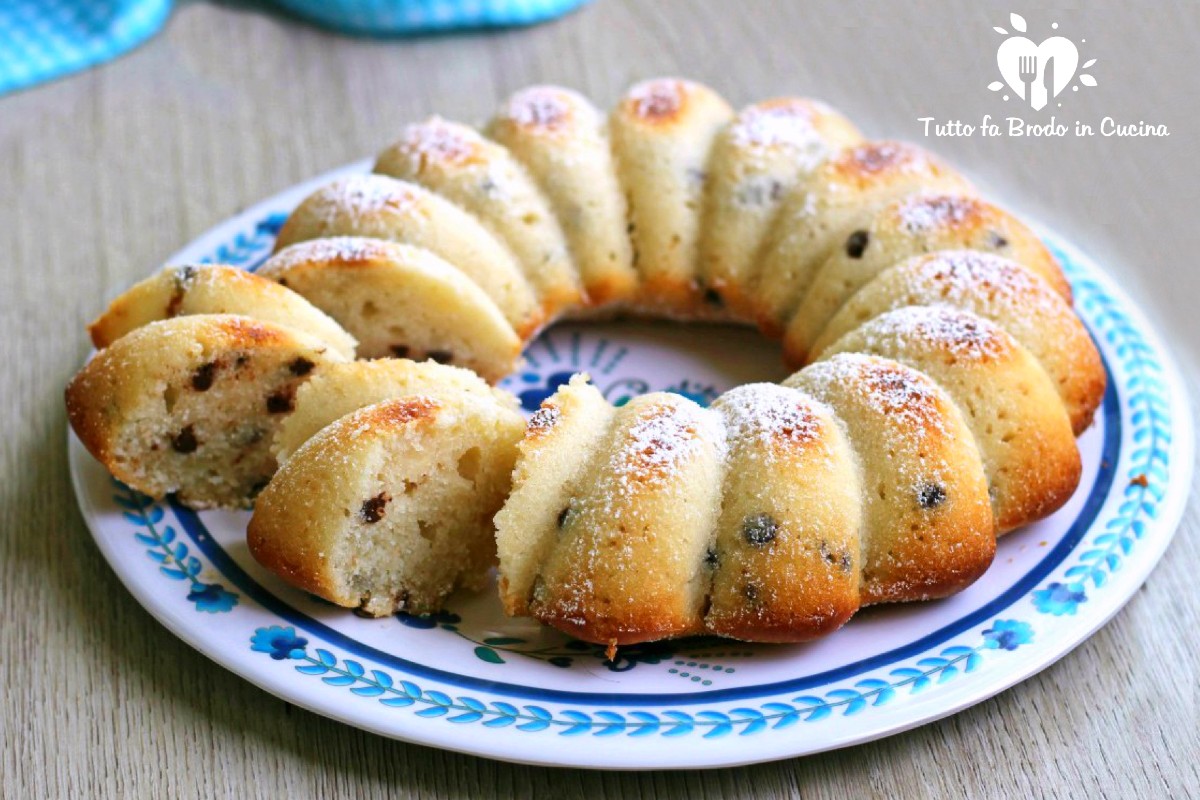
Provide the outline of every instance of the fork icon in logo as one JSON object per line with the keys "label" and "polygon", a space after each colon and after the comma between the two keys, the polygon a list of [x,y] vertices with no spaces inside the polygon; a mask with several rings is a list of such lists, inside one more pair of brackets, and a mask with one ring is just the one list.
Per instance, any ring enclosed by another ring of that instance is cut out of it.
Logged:
{"label": "fork icon in logo", "polygon": [[[1078,48],[1074,42],[1060,35],[1051,35],[1039,44],[1022,34],[1027,33],[1027,24],[1022,16],[1012,13],[1009,22],[1018,33],[1010,34],[1008,29],[997,26],[993,29],[1007,38],[997,47],[996,60],[1002,80],[994,81],[987,86],[991,91],[1000,91],[1006,86],[1035,110],[1040,110],[1057,97],[1078,77],[1078,85],[1071,87],[1077,91],[1080,86],[1096,87],[1096,79],[1087,73],[1076,73],[1080,66],[1080,56]],[[1097,60],[1093,57],[1082,64],[1083,69],[1093,66]],[[1058,29],[1058,23],[1052,23],[1051,30]],[[1003,99],[1008,100],[1010,96],[1004,95]]]}
{"label": "fork icon in logo", "polygon": [[1038,60],[1036,55],[1022,56],[1019,59],[1019,77],[1024,89],[1023,97],[1027,99],[1032,97],[1031,93],[1033,81],[1037,79],[1038,75]]}

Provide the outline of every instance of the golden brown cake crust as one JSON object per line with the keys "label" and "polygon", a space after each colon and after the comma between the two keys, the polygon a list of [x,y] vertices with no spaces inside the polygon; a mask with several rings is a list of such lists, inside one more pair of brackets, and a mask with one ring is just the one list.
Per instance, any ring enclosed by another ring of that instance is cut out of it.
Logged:
{"label": "golden brown cake crust", "polygon": [[183,315],[204,314],[236,314],[292,327],[324,340],[347,358],[355,357],[355,340],[335,322],[300,296],[255,274],[230,266],[205,264],[168,267],[135,285],[112,302],[106,311],[89,325],[89,332],[96,349],[102,349],[136,328],[151,322]]}
{"label": "golden brown cake crust", "polygon": [[813,354],[817,359],[844,334],[884,313],[908,306],[944,305],[970,311],[1004,328],[1035,356],[1054,382],[1070,416],[1074,433],[1079,435],[1089,426],[1106,390],[1106,372],[1097,348],[1071,306],[1041,277],[1017,263],[997,255],[967,250],[946,250],[913,257],[886,270],[847,300],[815,342]]}
{"label": "golden brown cake crust", "polygon": [[[929,599],[957,591],[987,569],[998,534],[1053,513],[1074,492],[1083,470],[1074,437],[1088,427],[1105,391],[1104,361],[1071,306],[1071,288],[1049,249],[1027,225],[984,199],[955,169],[910,143],[863,140],[850,121],[817,101],[784,96],[734,111],[714,89],[670,76],[636,84],[605,114],[572,90],[541,85],[516,92],[482,130],[436,117],[408,126],[375,163],[380,174],[345,177],[305,198],[280,231],[276,256],[262,271],[293,291],[226,267],[160,273],[119,298],[90,329],[100,352],[67,389],[68,416],[85,444],[114,474],[151,494],[174,490],[195,506],[244,504],[286,456],[251,523],[252,550],[288,581],[370,614],[433,609],[455,585],[476,583],[489,561],[494,511],[503,607],[608,646],[704,632],[763,641],[800,641],[830,632],[866,603]],[[751,323],[783,343],[786,362],[802,369],[783,384],[738,387],[706,409],[676,395],[648,395],[615,409],[580,376],[545,402],[524,432],[510,399],[457,374],[395,363],[333,370],[346,357],[398,355],[466,364],[492,382],[510,372],[522,346],[557,317],[601,319],[620,314]]]}
{"label": "golden brown cake crust", "polygon": [[[504,603],[509,613],[526,613],[575,637],[612,646],[705,633],[759,641],[804,641],[838,628],[862,605],[945,597],[975,580],[990,564],[996,545],[985,470],[968,426],[948,394],[922,373],[892,360],[848,354],[811,366],[779,386],[757,384],[730,390],[706,410],[676,396],[653,394],[635,398],[581,442],[587,466],[568,480],[567,495],[543,517],[549,546],[538,560],[536,577],[521,576],[520,586],[533,585],[527,607],[522,590]],[[582,420],[596,413],[573,398],[583,387],[572,386],[564,397],[551,396],[528,429],[516,466],[516,489],[498,518],[502,592],[508,593],[506,552],[531,518],[524,511],[533,499],[522,485],[543,475],[531,459],[557,439],[562,450]]]}

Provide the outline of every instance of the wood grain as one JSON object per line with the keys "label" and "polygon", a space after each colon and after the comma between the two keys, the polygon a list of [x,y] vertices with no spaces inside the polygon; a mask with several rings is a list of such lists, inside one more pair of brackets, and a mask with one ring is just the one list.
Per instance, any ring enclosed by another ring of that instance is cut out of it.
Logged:
{"label": "wood grain", "polygon": [[[1059,663],[1019,686],[954,717],[873,744],[803,759],[711,773],[619,774],[513,766],[382,739],[289,706],[207,661],[153,620],[122,587],[89,539],[73,499],[66,467],[62,386],[88,352],[82,327],[113,295],[150,271],[178,247],[249,203],[318,172],[377,151],[408,120],[433,112],[477,122],[509,91],[533,82],[563,82],[607,104],[635,78],[677,72],[710,83],[738,104],[777,94],[812,94],[839,105],[870,134],[922,140],[918,116],[973,118],[998,111],[990,92],[995,24],[1004,23],[1008,7],[942,3],[766,2],[602,0],[567,19],[529,30],[388,42],[338,38],[247,2],[181,4],[163,35],[117,63],[0,100],[0,364],[0,470],[4,525],[0,546],[1,653],[0,769],[4,797],[557,797],[699,798],[718,797],[1182,797],[1199,793],[1197,629],[1200,507],[1194,495],[1181,531],[1149,582],[1110,624]],[[1072,97],[1061,118],[1164,121],[1173,131],[1168,140],[940,140],[929,143],[1007,202],[1047,222],[1098,257],[1156,317],[1182,361],[1194,366],[1200,347],[1194,308],[1200,297],[1200,227],[1193,223],[1200,191],[1200,122],[1195,49],[1200,19],[1191,3],[1155,3],[1154,11],[1109,0],[1027,14],[1032,27],[1056,19],[1100,52],[1099,87]]]}

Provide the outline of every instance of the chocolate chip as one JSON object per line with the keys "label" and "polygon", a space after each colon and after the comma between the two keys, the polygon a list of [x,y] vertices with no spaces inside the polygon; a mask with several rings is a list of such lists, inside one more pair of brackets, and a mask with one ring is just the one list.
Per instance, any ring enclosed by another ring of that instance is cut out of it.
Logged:
{"label": "chocolate chip", "polygon": [[571,508],[567,506],[562,509],[558,515],[556,523],[558,528],[560,529],[564,528],[566,522]]}
{"label": "chocolate chip", "polygon": [[368,523],[378,523],[385,515],[386,504],[392,499],[386,491],[364,501],[361,506],[360,513],[363,519]]}
{"label": "chocolate chip", "polygon": [[443,350],[432,350],[427,353],[428,358],[440,364],[448,364],[453,360],[453,355],[451,352]]}
{"label": "chocolate chip", "polygon": [[410,348],[407,345],[399,344],[394,344],[389,347],[390,352],[397,358],[407,358],[410,352]]}
{"label": "chocolate chip", "polygon": [[302,376],[306,375],[315,367],[315,363],[303,357],[298,357],[289,364],[288,368],[291,373],[296,376]]}
{"label": "chocolate chip", "polygon": [[845,249],[847,254],[850,258],[857,259],[861,258],[869,242],[869,235],[867,231],[863,230],[857,230],[850,235],[846,242]]}
{"label": "chocolate chip", "polygon": [[178,315],[180,309],[189,284],[196,274],[196,269],[191,266],[182,266],[176,268],[173,275],[174,283],[173,293],[168,302],[166,316],[170,318]]}
{"label": "chocolate chip", "polygon": [[924,483],[919,487],[917,495],[918,502],[921,508],[926,509],[932,509],[942,504],[946,498],[946,493],[942,486],[934,483]]}
{"label": "chocolate chip", "polygon": [[288,413],[292,411],[293,407],[293,391],[291,387],[287,387],[276,392],[268,397],[266,403],[267,411],[272,414]]}
{"label": "chocolate chip", "polygon": [[842,572],[849,572],[850,568],[853,564],[849,550],[839,550],[835,552],[829,549],[829,542],[822,541],[820,546],[821,556],[827,564],[836,564]]}
{"label": "chocolate chip", "polygon": [[742,524],[742,533],[747,542],[752,545],[758,547],[764,546],[770,543],[776,538],[778,531],[778,524],[769,514],[761,513],[746,517]]}
{"label": "chocolate chip", "polygon": [[172,440],[172,448],[177,452],[183,454],[189,454],[195,451],[198,447],[198,442],[192,425],[188,425],[175,436]]}
{"label": "chocolate chip", "polygon": [[191,378],[191,384],[194,390],[201,392],[207,391],[213,385],[215,373],[217,366],[216,362],[209,362],[196,369]]}
{"label": "chocolate chip", "polygon": [[723,299],[719,292],[715,289],[709,288],[704,293],[704,299],[706,303],[718,307],[722,307],[724,303]]}
{"label": "chocolate chip", "polygon": [[715,570],[719,565],[719,556],[715,547],[709,547],[706,551],[704,562],[707,568]]}

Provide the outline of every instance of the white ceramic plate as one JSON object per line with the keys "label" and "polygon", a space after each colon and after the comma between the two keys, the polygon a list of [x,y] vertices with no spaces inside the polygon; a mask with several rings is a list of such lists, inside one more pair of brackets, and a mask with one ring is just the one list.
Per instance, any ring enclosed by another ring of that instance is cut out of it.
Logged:
{"label": "white ceramic plate", "polygon": [[[1110,387],[1095,425],[1080,439],[1085,473],[1075,497],[1053,517],[1003,538],[990,571],[969,589],[945,601],[864,610],[838,633],[810,645],[756,646],[717,639],[621,648],[618,663],[606,663],[600,648],[570,640],[531,621],[505,619],[493,591],[457,595],[436,619],[363,619],[286,586],[254,563],[243,540],[247,513],[189,511],[171,501],[153,502],[114,482],[71,436],[69,460],[81,509],[104,555],[137,599],[172,631],[216,662],[290,702],[381,735],[511,761],[595,768],[688,768],[743,764],[806,754],[879,738],[949,715],[1008,688],[1063,656],[1110,619],[1146,579],[1176,529],[1190,484],[1193,437],[1184,391],[1172,362],[1144,318],[1090,260],[1052,235],[1046,235],[1075,287],[1077,307],[1099,343],[1110,374]],[[530,410],[574,370],[588,370],[611,401],[649,390],[672,389],[704,402],[735,384],[784,378],[778,350],[749,330],[656,324],[557,325],[528,348],[526,369],[505,381]],[[312,189],[338,175],[366,170],[357,163],[282,193],[214,229],[172,258],[170,263],[216,261],[254,268],[266,257],[282,219]]]}

